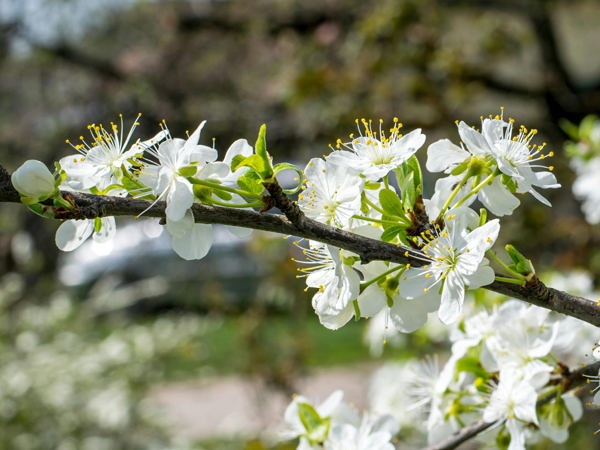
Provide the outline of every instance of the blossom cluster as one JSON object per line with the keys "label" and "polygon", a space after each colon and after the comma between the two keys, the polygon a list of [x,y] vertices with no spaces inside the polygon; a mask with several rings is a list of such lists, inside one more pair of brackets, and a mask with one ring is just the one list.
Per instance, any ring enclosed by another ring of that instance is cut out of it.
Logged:
{"label": "blossom cluster", "polygon": [[[138,121],[124,138],[122,126],[89,125],[92,140],[70,145],[79,153],[61,159],[53,175],[38,161],[29,161],[13,174],[13,183],[31,209],[43,215],[49,213],[39,203],[52,197],[58,207],[72,207],[57,188],[80,192],[147,199],[166,202],[166,228],[173,238],[173,250],[186,259],[200,259],[208,253],[213,240],[213,225],[196,223],[191,208],[195,202],[234,208],[269,210],[263,192],[281,170],[295,170],[299,175],[297,188],[283,193],[299,193],[297,203],[308,218],[380,241],[396,244],[407,258],[412,258],[420,264],[362,263],[359,255],[317,242],[298,243],[306,258],[299,269],[308,287],[316,289],[312,302],[322,324],[335,330],[354,318],[382,315],[402,332],[409,333],[425,325],[429,313],[436,312],[442,324],[454,323],[461,315],[466,291],[493,283],[495,276],[486,256],[495,260],[520,282],[528,282],[535,273],[532,264],[513,249],[508,253],[515,264],[507,266],[490,250],[499,235],[499,219],[487,220],[487,209],[497,216],[510,215],[520,203],[516,195],[528,192],[543,203],[550,204],[535,188],[559,188],[554,175],[538,162],[554,154],[531,142],[537,132],[522,126],[514,137],[514,121],[501,115],[482,119],[480,130],[457,121],[460,146],[444,138],[428,147],[426,168],[431,172],[444,172],[447,176],[437,181],[432,199],[423,199],[423,174],[415,154],[427,140],[419,128],[403,135],[397,118],[388,133],[380,122],[377,130],[369,120],[357,121],[357,134],[351,134],[348,142],[337,141],[330,154],[310,161],[303,172],[287,162],[274,165],[266,149],[265,129],[263,125],[254,149],[244,139],[234,142],[220,162],[216,148],[198,144],[205,121],[186,139],[174,138],[163,121],[160,132],[148,140],[131,142]],[[103,243],[115,234],[115,219],[111,217],[64,222],[56,232],[57,247],[71,252],[90,236]],[[248,236],[250,229],[228,226],[229,230],[238,237]],[[477,213],[469,207],[478,198],[486,208]],[[389,181],[393,172],[398,188]]]}
{"label": "blossom cluster", "polygon": [[[374,376],[371,391],[372,409],[382,413],[391,414],[404,426],[415,426],[415,415],[419,413],[426,427],[429,443],[433,443],[480,419],[493,424],[490,431],[480,436],[483,441],[494,441],[498,447],[513,450],[525,449],[525,444],[535,442],[544,436],[560,444],[568,439],[570,425],[582,418],[583,407],[580,399],[572,393],[564,393],[559,382],[564,369],[554,357],[572,346],[582,325],[580,321],[552,316],[547,310],[514,300],[509,300],[489,310],[477,308],[451,332],[452,354],[440,371],[437,355],[428,356],[420,361],[412,360],[384,365]],[[550,394],[556,396],[549,402],[538,407],[537,402]],[[590,381],[597,382],[597,377],[592,377]]]}

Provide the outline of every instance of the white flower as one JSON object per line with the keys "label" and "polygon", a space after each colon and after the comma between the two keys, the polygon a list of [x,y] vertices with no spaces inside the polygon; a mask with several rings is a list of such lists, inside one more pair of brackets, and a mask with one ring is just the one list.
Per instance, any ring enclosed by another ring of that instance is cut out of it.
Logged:
{"label": "white flower", "polygon": [[[198,145],[201,131],[206,121],[204,121],[187,140],[169,138],[159,146],[158,152],[154,153],[151,149],[146,149],[160,160],[160,165],[156,170],[156,180],[152,188],[152,192],[158,199],[167,201],[166,215],[168,220],[180,221],[194,202],[193,185],[186,179],[191,176],[197,176],[198,168],[204,168],[208,163],[217,160],[217,151],[207,146]],[[227,166],[223,164],[225,170],[222,176],[226,176],[228,172]],[[221,172],[217,165],[216,171]]]}
{"label": "white flower", "polygon": [[541,416],[539,429],[542,434],[557,443],[565,443],[570,435],[568,429],[571,424],[580,420],[583,414],[583,407],[580,399],[573,395],[563,395],[559,398],[553,399],[549,404],[545,406],[544,411]]}
{"label": "white flower", "polygon": [[352,169],[319,159],[312,159],[308,164],[304,172],[306,184],[299,196],[299,205],[308,217],[323,223],[343,228],[348,226],[354,214],[359,213],[361,205],[361,195],[365,181]]}
{"label": "white flower", "polygon": [[533,387],[525,381],[520,379],[515,371],[506,371],[500,373],[498,386],[494,390],[484,411],[483,420],[489,423],[491,423],[501,420],[506,420],[506,427],[511,435],[510,450],[524,450],[525,435],[522,423],[531,423],[538,424],[536,412],[537,393]]}
{"label": "white flower", "polygon": [[[409,300],[402,297],[398,291],[398,278],[402,272],[391,273],[382,283],[376,282],[368,286],[358,297],[358,304],[362,317],[373,317],[383,310],[392,322],[396,329],[404,333],[410,333],[424,326],[428,319],[428,313],[437,311],[441,302],[439,296],[425,294],[417,299]],[[364,275],[364,282],[368,282],[399,265],[393,264],[387,265],[380,261],[375,261],[365,265],[357,265],[357,269]]]}
{"label": "white flower", "polygon": [[77,145],[70,144],[81,154],[67,156],[60,160],[61,167],[67,174],[66,184],[74,190],[83,190],[95,187],[101,190],[119,181],[114,177],[114,173],[120,171],[123,164],[127,170],[132,166],[127,160],[141,154],[147,148],[159,142],[166,137],[167,133],[163,130],[151,139],[143,142],[137,141],[127,151],[126,149],[138,123],[136,119],[126,138],[123,138],[123,124],[121,118],[121,129],[120,134],[117,125],[111,123],[111,131],[106,130],[102,125],[88,125],[92,138],[91,146],[81,137],[82,143]]}
{"label": "white flower", "polygon": [[432,234],[425,240],[424,253],[427,258],[426,263],[423,267],[415,268],[409,268],[402,276],[399,287],[400,293],[404,298],[415,299],[431,292],[441,295],[441,306],[438,314],[440,321],[447,324],[453,322],[459,318],[462,311],[466,287],[473,289],[490,284],[494,279],[494,272],[488,265],[488,261],[484,257],[485,253],[494,243],[498,235],[500,226],[497,218],[470,232],[468,230],[470,217],[465,211],[457,209],[450,211],[458,213],[451,216],[444,217],[445,225],[445,231],[436,236]]}
{"label": "white flower", "polygon": [[[80,246],[93,234],[93,240],[98,243],[104,243],[113,238],[116,233],[116,225],[114,216],[113,217],[100,218],[87,220],[71,220],[63,222],[57,230],[55,239],[57,246],[60,250],[68,252],[76,249]],[[96,231],[97,226],[101,229]]]}
{"label": "white flower", "polygon": [[[313,429],[307,429],[307,425],[313,425],[312,421],[309,424],[300,417],[301,408],[305,405],[309,405],[308,411],[313,408],[311,403],[305,396],[296,396],[287,408],[284,414],[284,418],[286,429],[280,433],[282,439],[291,440],[300,437],[301,441],[299,449],[304,445],[306,446],[308,442],[302,442],[309,440],[315,443],[324,441],[329,426],[317,426]],[[334,414],[345,414],[344,407],[342,400],[344,394],[342,390],[337,390],[330,395],[325,401],[318,405],[314,406],[314,410],[322,420],[330,423]],[[305,448],[311,448],[310,446]]]}
{"label": "white flower", "polygon": [[306,286],[319,289],[313,297],[312,304],[323,325],[331,329],[337,329],[347,323],[354,314],[354,307],[352,301],[356,299],[360,292],[360,279],[358,273],[351,267],[345,263],[344,258],[348,257],[350,253],[334,247],[314,242],[309,242],[309,248],[303,250],[307,260],[298,262],[310,264],[310,267],[298,270],[306,274]]}
{"label": "white flower", "polygon": [[[377,132],[373,133],[370,122],[362,121],[365,128],[365,137],[361,131],[361,137],[353,139],[351,143],[343,144],[348,150],[335,151],[328,156],[327,160],[337,164],[353,168],[366,177],[369,181],[376,181],[383,177],[407,160],[422,146],[426,139],[419,128],[404,136],[400,135],[398,124],[391,130],[388,138],[380,127],[378,139]],[[339,149],[342,141],[338,140],[337,146]]]}
{"label": "white flower", "polygon": [[397,363],[386,363],[373,374],[370,384],[369,393],[370,406],[373,411],[382,414],[390,414],[403,426],[416,427],[418,424],[416,420],[414,408],[409,408],[414,399],[410,394],[410,390],[414,383],[415,379],[417,373],[414,368],[418,363],[414,360],[410,360]]}
{"label": "white flower", "polygon": [[191,210],[188,210],[180,221],[167,220],[166,228],[173,238],[172,245],[175,252],[181,257],[187,260],[194,260],[201,259],[207,254],[211,247],[214,239],[214,232],[212,224],[196,224]]}
{"label": "white flower", "polygon": [[542,160],[549,156],[553,156],[553,151],[546,155],[542,154],[546,143],[541,146],[535,145],[531,146],[530,142],[538,130],[527,130],[524,126],[520,127],[519,135],[512,138],[513,120],[503,124],[502,135],[494,144],[492,152],[500,170],[507,175],[513,177],[518,186],[516,192],[521,193],[529,192],[537,199],[546,205],[551,206],[549,202],[535,190],[533,186],[544,188],[559,188],[556,178],[550,171],[533,172],[532,167],[546,167],[539,165],[532,165],[531,163]]}
{"label": "white flower", "polygon": [[28,160],[12,174],[11,180],[15,189],[24,196],[32,198],[44,198],[50,196],[56,190],[54,177],[43,162],[35,160]]}
{"label": "white flower", "polygon": [[600,157],[596,157],[586,162],[572,159],[572,166],[577,174],[577,178],[573,184],[572,189],[575,197],[583,202],[581,207],[587,221],[591,224],[596,224],[600,223],[600,187]]}
{"label": "white flower", "polygon": [[394,445],[390,442],[393,437],[399,430],[399,424],[390,416],[376,416],[370,417],[366,414],[359,427],[348,423],[336,424],[332,426],[326,441],[324,443],[324,450],[395,450]]}
{"label": "white flower", "polygon": [[552,366],[540,360],[549,354],[554,344],[559,330],[560,322],[555,322],[550,325],[545,323],[549,313],[547,310],[534,306],[528,306],[524,303],[517,300],[511,300],[504,303],[499,309],[494,318],[493,324],[495,329],[494,334],[485,341],[485,349],[482,353],[481,362],[485,369],[490,372],[497,371],[503,372],[507,371],[519,373],[529,384],[535,387],[543,387],[548,381]]}

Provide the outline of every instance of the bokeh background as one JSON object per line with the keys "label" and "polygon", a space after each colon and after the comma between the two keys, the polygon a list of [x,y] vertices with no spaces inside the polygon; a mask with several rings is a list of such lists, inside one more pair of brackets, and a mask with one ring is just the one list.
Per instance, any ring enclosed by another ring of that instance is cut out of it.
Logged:
{"label": "bokeh background", "polygon": [[[498,114],[501,106],[519,124],[540,130],[535,142],[547,141],[562,189],[544,192],[554,205],[550,209],[526,195],[515,215],[505,218],[498,248],[510,241],[543,271],[587,270],[586,281],[573,287],[592,292],[600,269],[600,226],[587,224],[570,189],[575,176],[564,153],[563,119],[578,124],[587,115],[600,112],[600,3],[596,1],[492,0],[240,0],[212,1],[56,0],[0,0],[0,163],[11,172],[31,157],[51,164],[71,152],[64,139],[77,139],[89,124],[115,122],[122,113],[128,125],[140,111],[143,115],[137,137],[153,136],[164,118],[175,136],[208,120],[201,139],[208,145],[214,136],[221,157],[232,142],[243,137],[254,143],[260,124],[267,123],[268,149],[275,159],[300,164],[329,152],[328,145],[353,132],[356,118],[400,119],[405,129],[422,128],[429,141],[417,155],[424,164],[427,145],[444,136],[459,141],[455,119],[476,125],[481,115]],[[314,314],[303,281],[295,279],[294,248],[279,237],[257,233],[241,241],[221,229],[207,258],[187,263],[171,252],[170,239],[155,220],[118,220],[119,234],[105,246],[89,242],[71,254],[60,253],[53,241],[58,222],[41,219],[18,205],[0,205],[0,450],[289,449],[296,445],[277,442],[276,424],[294,392],[322,399],[337,387],[346,389],[346,400],[367,408],[370,376],[385,360],[403,359],[445,349],[446,330],[432,319],[426,329],[407,336],[388,335],[391,344],[383,348],[381,329],[361,320],[335,332],[324,329]],[[563,448],[600,448],[593,436],[598,419],[588,413]],[[415,431],[397,444],[399,448],[418,448],[424,437]],[[432,194],[435,177],[425,179],[425,192]],[[541,441],[536,448],[560,448]]]}

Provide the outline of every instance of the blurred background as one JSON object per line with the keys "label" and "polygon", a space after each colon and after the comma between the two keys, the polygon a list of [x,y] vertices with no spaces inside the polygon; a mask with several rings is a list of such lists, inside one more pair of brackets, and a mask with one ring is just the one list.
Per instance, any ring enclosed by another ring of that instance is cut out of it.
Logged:
{"label": "blurred background", "polygon": [[[561,189],[544,192],[554,206],[547,208],[528,195],[514,215],[504,219],[498,248],[509,241],[535,262],[538,271],[581,272],[570,287],[592,297],[600,267],[600,226],[587,223],[570,188],[576,176],[563,148],[567,139],[582,139],[565,121],[578,125],[586,116],[600,112],[600,3],[596,1],[492,0],[227,0],[223,1],[49,0],[0,0],[0,162],[10,173],[27,159],[36,158],[49,164],[73,152],[64,139],[77,139],[89,124],[116,121],[122,113],[127,128],[139,111],[143,115],[135,137],[154,136],[163,118],[174,135],[182,135],[206,118],[202,142],[209,145],[213,136],[221,155],[240,137],[254,143],[260,125],[266,122],[269,151],[275,160],[301,164],[329,152],[328,145],[355,131],[354,119],[400,119],[406,129],[422,128],[429,140],[417,155],[424,165],[427,146],[443,136],[459,142],[455,119],[477,126],[480,115],[498,114],[502,105],[516,123],[540,130],[535,142],[547,142]],[[311,294],[295,276],[294,247],[280,237],[256,233],[242,241],[220,229],[206,259],[189,263],[178,258],[158,221],[119,219],[116,239],[102,246],[89,241],[73,253],[60,253],[53,241],[58,222],[42,219],[17,205],[1,204],[0,219],[0,450],[131,450],[162,449],[248,450],[296,448],[294,443],[278,443],[276,424],[294,392],[322,400],[336,388],[346,389],[346,401],[368,408],[371,375],[387,360],[400,360],[446,349],[448,331],[433,317],[425,328],[411,335],[390,334],[384,349],[382,323],[354,322],[335,332],[322,328],[310,305]],[[593,436],[598,418],[586,414],[565,446],[540,442],[538,448],[600,448]],[[417,431],[406,431],[397,448],[418,448],[425,438]],[[432,194],[435,177],[425,179],[425,193]]]}

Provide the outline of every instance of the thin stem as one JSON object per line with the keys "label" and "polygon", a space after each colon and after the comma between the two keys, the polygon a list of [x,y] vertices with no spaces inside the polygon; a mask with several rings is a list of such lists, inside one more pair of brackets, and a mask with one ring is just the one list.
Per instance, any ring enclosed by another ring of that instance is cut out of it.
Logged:
{"label": "thin stem", "polygon": [[107,187],[107,188],[101,191],[99,191],[99,195],[104,195],[108,194],[111,190],[117,189],[119,188],[124,189],[124,186],[123,186],[119,184],[114,184]]}
{"label": "thin stem", "polygon": [[385,211],[366,198],[366,196],[365,195],[364,199],[367,204],[377,211],[383,215],[385,215],[398,219],[398,221],[403,223],[408,226],[412,225],[412,222],[404,217],[393,215],[386,214]]}
{"label": "thin stem", "polygon": [[247,197],[254,198],[262,201],[262,196],[260,195],[237,189],[226,187],[221,185],[200,180],[193,178],[188,178],[188,181],[193,184],[204,186],[212,189],[216,189],[221,190],[226,192],[235,193],[242,196]]}
{"label": "thin stem", "polygon": [[369,200],[368,199],[365,194],[365,198],[364,199],[367,204],[377,211],[382,214],[385,214],[385,212],[380,208]]}
{"label": "thin stem", "polygon": [[387,190],[388,189],[389,189],[388,175],[384,176],[386,177],[383,177],[384,184]]}
{"label": "thin stem", "polygon": [[476,187],[467,195],[459,201],[454,206],[453,208],[456,208],[463,204],[467,199],[476,194],[480,190],[488,183],[501,173],[498,168]]}
{"label": "thin stem", "polygon": [[521,280],[521,282],[525,281],[525,280],[524,276],[512,270],[503,262],[490,250],[489,250],[485,253],[488,255],[495,261],[504,269],[509,273],[514,276]]}
{"label": "thin stem", "polygon": [[406,266],[399,266],[391,269],[383,273],[369,281],[361,284],[360,287],[360,293],[364,292],[369,286],[378,281],[386,277],[390,274],[398,270],[403,269],[402,273],[406,270]]}
{"label": "thin stem", "polygon": [[559,385],[555,387],[539,395],[538,395],[537,399],[538,401],[556,392],[558,398],[560,391],[561,393],[561,386]]}
{"label": "thin stem", "polygon": [[522,285],[522,282],[519,281],[511,278],[507,278],[498,276],[495,276],[495,280],[497,281],[501,281],[519,285]]}
{"label": "thin stem", "polygon": [[469,178],[469,172],[468,170],[464,177],[461,181],[455,188],[448,199],[445,203],[440,213],[439,217],[442,217],[450,205],[452,201],[458,193],[462,187],[463,187]]}
{"label": "thin stem", "polygon": [[224,202],[222,202],[211,197],[208,201],[212,204],[230,208],[241,208],[256,207],[260,207],[264,206],[264,202],[261,201],[259,202],[240,204],[232,204]]}
{"label": "thin stem", "polygon": [[62,195],[59,191],[59,194],[55,197],[54,198],[63,206],[67,209],[70,210],[74,209],[74,206],[62,197]]}

